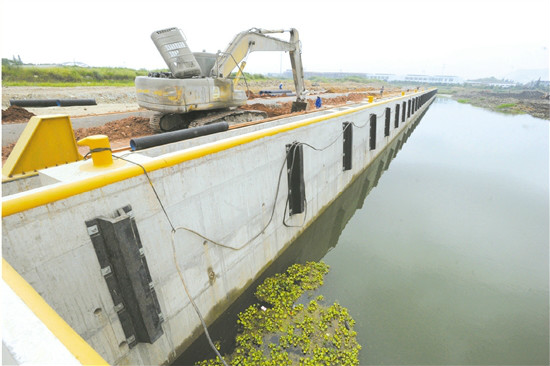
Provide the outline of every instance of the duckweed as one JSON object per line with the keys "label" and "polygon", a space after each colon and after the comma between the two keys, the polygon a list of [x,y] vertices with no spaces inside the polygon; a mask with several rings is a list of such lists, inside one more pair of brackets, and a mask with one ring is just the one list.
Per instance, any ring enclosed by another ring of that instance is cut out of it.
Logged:
{"label": "duckweed", "polygon": [[[356,339],[357,334],[353,329],[354,322],[347,309],[337,303],[327,306],[322,295],[318,296],[305,304],[297,303],[304,295],[320,287],[323,283],[323,276],[330,270],[327,264],[320,262],[309,262],[304,265],[296,264],[288,268],[286,272],[267,279],[258,287],[255,296],[268,306],[264,308],[257,304],[251,306],[239,314],[237,322],[242,328],[242,332],[236,336],[236,348],[232,354],[223,356],[228,365],[256,366],[303,365],[359,365],[358,356],[361,348]],[[221,362],[216,358],[199,362],[197,366],[222,366]]]}

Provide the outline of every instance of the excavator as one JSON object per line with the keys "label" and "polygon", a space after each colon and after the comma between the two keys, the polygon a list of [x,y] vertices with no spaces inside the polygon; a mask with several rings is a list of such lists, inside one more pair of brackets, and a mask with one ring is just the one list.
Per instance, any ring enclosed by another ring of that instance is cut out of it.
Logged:
{"label": "excavator", "polygon": [[[234,122],[247,122],[267,117],[265,112],[236,108],[247,103],[246,91],[234,89],[242,74],[248,54],[255,51],[289,51],[296,93],[296,100],[292,105],[292,112],[305,110],[307,106],[305,99],[307,94],[304,83],[304,77],[298,31],[293,28],[286,30],[269,30],[254,28],[238,33],[224,51],[215,53],[193,52],[189,49],[182,31],[178,28],[168,28],[151,33],[151,38],[171,72],[153,72],[146,76],[140,76],[135,79],[137,101],[139,106],[156,112],[150,120],[151,127],[158,133],[199,126],[221,121]],[[289,42],[269,35],[270,34],[290,32]],[[237,67],[235,78],[229,78]]]}

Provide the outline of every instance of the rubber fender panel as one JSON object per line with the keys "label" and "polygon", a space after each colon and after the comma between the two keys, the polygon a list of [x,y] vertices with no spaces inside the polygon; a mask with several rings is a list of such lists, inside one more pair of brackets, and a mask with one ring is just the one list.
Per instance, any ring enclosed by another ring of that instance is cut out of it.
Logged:
{"label": "rubber fender panel", "polygon": [[305,209],[305,192],[304,169],[303,145],[296,143],[286,145],[287,157],[287,170],[288,192],[288,196],[289,216],[300,213],[303,213]]}
{"label": "rubber fender panel", "polygon": [[161,325],[163,317],[151,277],[131,207],[129,205],[117,210],[115,218],[98,217],[85,222],[99,261],[102,273],[109,289],[117,313],[130,348],[134,347],[138,342],[154,343],[163,333]]}

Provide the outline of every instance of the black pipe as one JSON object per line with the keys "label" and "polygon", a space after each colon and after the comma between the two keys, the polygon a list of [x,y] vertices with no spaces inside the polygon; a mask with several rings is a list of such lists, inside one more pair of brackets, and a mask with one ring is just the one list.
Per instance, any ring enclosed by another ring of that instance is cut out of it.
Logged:
{"label": "black pipe", "polygon": [[76,106],[97,105],[95,99],[28,99],[24,100],[10,100],[10,105],[14,105],[22,107],[46,107],[59,106],[63,107],[68,106]]}
{"label": "black pipe", "polygon": [[132,139],[130,141],[131,150],[135,151],[185,140],[220,132],[227,131],[229,126],[227,122],[219,122],[193,128],[180,130]]}
{"label": "black pipe", "polygon": [[95,99],[61,99],[59,100],[58,101],[58,105],[63,107],[68,106],[82,106],[93,105],[97,105]]}
{"label": "black pipe", "polygon": [[57,106],[57,100],[53,99],[43,99],[41,100],[10,100],[10,105],[20,106],[21,107],[46,107]]}

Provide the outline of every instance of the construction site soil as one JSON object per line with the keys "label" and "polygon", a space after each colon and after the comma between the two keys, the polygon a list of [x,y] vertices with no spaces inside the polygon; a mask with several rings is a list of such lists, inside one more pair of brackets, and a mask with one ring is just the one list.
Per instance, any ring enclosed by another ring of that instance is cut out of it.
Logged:
{"label": "construction site soil", "polygon": [[[130,139],[155,133],[150,127],[148,118],[140,117],[128,117],[109,122],[102,126],[74,129],[76,141],[86,136],[101,134],[108,136],[113,149],[128,147]],[[352,85],[341,85],[337,87],[327,85],[328,89],[323,86],[316,92],[320,93],[323,107],[328,107],[359,102],[370,96],[380,96],[379,87],[363,87]],[[268,104],[256,103],[246,105],[240,108],[251,110],[258,110],[266,112],[268,116],[268,120],[277,117],[290,114],[292,102],[277,102]],[[2,124],[17,123],[26,123],[34,114],[21,107],[11,106],[2,111]],[[81,87],[77,87],[77,93],[73,90],[65,91],[59,89],[74,89],[72,88],[54,88],[50,91],[45,88],[41,88],[37,91],[28,91],[27,95],[31,94],[43,98],[55,98],[61,95],[67,95],[82,94]],[[117,102],[128,97],[127,88],[121,88],[122,98],[115,95],[108,95],[104,90],[101,94],[103,98]],[[15,144],[10,144],[2,147],[2,163],[7,159]],[[249,99],[257,97],[257,93],[262,87],[257,85],[251,91]],[[315,100],[308,100],[308,106],[307,111],[316,111]],[[322,92],[330,92],[344,93],[340,96],[323,97]],[[401,91],[397,90],[387,91],[383,96],[396,95]],[[87,151],[88,147],[79,147],[79,151],[84,155]],[[25,94],[20,87],[16,93],[21,95]],[[89,92],[100,92],[94,88]],[[266,97],[275,101],[277,97]],[[113,93],[114,89],[110,88],[108,92]],[[129,98],[129,103],[136,102]]]}
{"label": "construction site soil", "polygon": [[2,123],[26,123],[31,117],[36,114],[30,112],[23,108],[15,105],[12,105],[5,110],[2,110]]}

